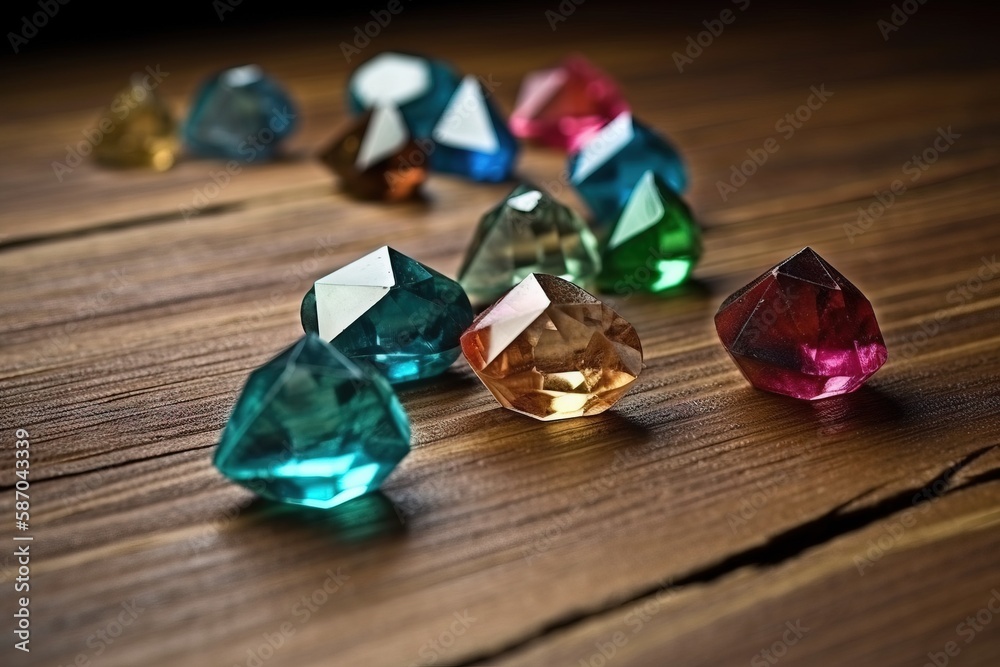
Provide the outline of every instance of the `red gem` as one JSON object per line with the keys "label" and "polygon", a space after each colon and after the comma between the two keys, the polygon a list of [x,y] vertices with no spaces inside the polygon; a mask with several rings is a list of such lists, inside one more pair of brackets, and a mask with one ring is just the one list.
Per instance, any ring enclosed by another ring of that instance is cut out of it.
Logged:
{"label": "red gem", "polygon": [[810,248],[806,248],[776,266],[725,300],[715,317],[716,328],[723,344],[746,378],[757,388],[797,398],[812,400],[851,392],[857,389],[886,362],[887,351],[870,302],[858,289]]}
{"label": "red gem", "polygon": [[596,131],[629,108],[616,83],[606,74],[596,68],[582,56],[574,55],[566,58],[559,67],[528,73],[523,81],[509,124],[513,134],[520,138],[567,150],[574,151]]}

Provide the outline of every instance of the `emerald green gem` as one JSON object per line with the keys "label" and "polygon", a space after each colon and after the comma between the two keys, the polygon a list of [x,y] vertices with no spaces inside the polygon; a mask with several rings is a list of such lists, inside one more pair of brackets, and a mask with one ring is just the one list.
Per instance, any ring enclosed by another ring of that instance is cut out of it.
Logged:
{"label": "emerald green gem", "polygon": [[302,300],[301,313],[303,328],[308,333],[315,333],[353,360],[371,364],[394,384],[435,376],[445,371],[460,355],[460,336],[472,322],[473,312],[467,296],[457,282],[386,246],[377,250],[318,280]]}
{"label": "emerald green gem", "polygon": [[308,335],[251,373],[228,421],[213,461],[223,475],[263,496],[285,502],[327,509],[376,489],[409,451],[410,431],[408,418],[388,382],[370,368],[359,366],[316,336]]}
{"label": "emerald green gem", "polygon": [[497,206],[482,217],[458,274],[458,280],[475,305],[485,305],[491,303],[533,273],[551,274],[581,285],[595,278],[601,266],[597,240],[581,216],[531,185],[519,185]]}
{"label": "emerald green gem", "polygon": [[603,255],[603,269],[598,279],[598,286],[605,292],[623,294],[637,289],[650,292],[659,292],[679,285],[687,279],[701,255],[700,228],[693,218],[690,209],[662,179],[651,171],[646,171],[640,178],[632,192],[621,215],[612,230]]}

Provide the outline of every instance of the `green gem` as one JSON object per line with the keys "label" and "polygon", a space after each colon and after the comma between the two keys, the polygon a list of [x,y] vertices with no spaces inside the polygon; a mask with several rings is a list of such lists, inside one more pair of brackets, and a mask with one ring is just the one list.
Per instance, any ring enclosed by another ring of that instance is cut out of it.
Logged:
{"label": "green gem", "polygon": [[213,461],[223,475],[263,496],[284,502],[323,508],[333,507],[377,488],[409,451],[410,429],[406,414],[387,381],[370,368],[359,366],[316,336],[308,335],[251,374],[229,418]]}
{"label": "green gem", "polygon": [[600,256],[596,238],[579,215],[532,186],[520,184],[496,207],[482,217],[458,275],[458,280],[474,304],[483,305],[491,303],[532,273],[551,274],[580,285],[595,278],[600,268]]}
{"label": "green gem", "polygon": [[473,310],[459,283],[386,246],[379,249],[318,280],[304,298],[300,310],[304,331],[317,334],[353,360],[371,364],[394,384],[435,376],[445,371],[460,355],[460,336],[472,322]]}
{"label": "green gem", "polygon": [[638,181],[609,237],[603,256],[603,269],[598,279],[598,285],[603,291],[611,293],[624,293],[636,288],[651,292],[659,292],[679,285],[687,279],[701,255],[700,230],[688,207],[674,191],[658,176],[647,170]]}

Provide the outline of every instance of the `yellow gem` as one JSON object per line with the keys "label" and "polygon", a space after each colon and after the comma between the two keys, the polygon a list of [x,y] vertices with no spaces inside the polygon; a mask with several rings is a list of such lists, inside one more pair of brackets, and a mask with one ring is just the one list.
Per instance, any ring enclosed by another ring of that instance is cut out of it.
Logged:
{"label": "yellow gem", "polygon": [[118,167],[150,167],[158,171],[165,171],[174,164],[179,147],[176,131],[176,124],[167,105],[148,84],[150,78],[134,74],[128,87],[116,95],[87,136],[93,145],[93,158],[103,164]]}

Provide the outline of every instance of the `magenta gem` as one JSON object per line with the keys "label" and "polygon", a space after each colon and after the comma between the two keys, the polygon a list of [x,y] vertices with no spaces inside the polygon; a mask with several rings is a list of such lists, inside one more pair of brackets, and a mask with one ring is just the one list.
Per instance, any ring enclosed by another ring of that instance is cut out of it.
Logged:
{"label": "magenta gem", "polygon": [[855,286],[811,249],[807,247],[774,267],[726,299],[715,316],[716,327],[722,343],[746,378],[756,388],[802,399],[812,400],[848,393],[857,389],[886,362],[887,350],[870,302]]}
{"label": "magenta gem", "polygon": [[528,73],[524,78],[509,123],[510,128],[515,136],[553,147],[574,151],[594,133],[629,107],[617,85],[609,76],[595,67],[582,56],[573,55],[566,58],[558,67]]}

